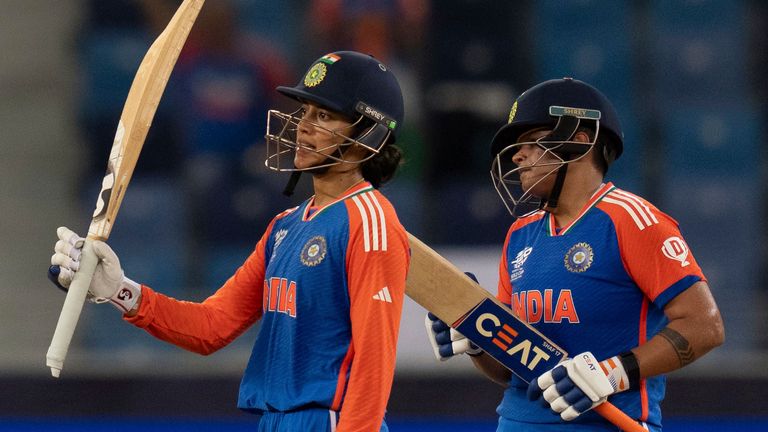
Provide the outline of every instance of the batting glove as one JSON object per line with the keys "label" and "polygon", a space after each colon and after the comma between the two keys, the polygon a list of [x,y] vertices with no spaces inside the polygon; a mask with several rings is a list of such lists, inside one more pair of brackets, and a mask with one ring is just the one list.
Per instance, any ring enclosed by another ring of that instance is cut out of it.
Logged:
{"label": "batting glove", "polygon": [[[141,293],[140,285],[125,277],[118,258],[112,249],[105,243],[101,241],[93,241],[93,251],[97,255],[99,262],[90,285],[87,299],[93,303],[102,303],[109,302],[124,314],[135,308]],[[66,292],[70,285],[75,274],[79,268],[80,260],[84,239],[65,227],[59,227],[57,231],[58,240],[55,246],[48,272],[48,278],[59,288]]]}
{"label": "batting glove", "polygon": [[460,333],[429,312],[425,318],[425,325],[427,330],[427,334],[433,349],[435,355],[438,360],[444,361],[456,355],[464,353],[471,355],[478,355],[483,351]]}
{"label": "batting glove", "polygon": [[[464,353],[474,356],[481,354],[482,350],[459,332],[449,326],[429,311],[425,318],[425,324],[428,338],[432,346],[436,358],[442,362],[456,355]],[[469,272],[464,273],[477,283],[478,281],[474,274]]]}
{"label": "batting glove", "polygon": [[551,370],[543,374],[529,384],[527,395],[530,400],[540,400],[543,405],[548,407],[566,421],[572,420],[607,400],[608,396],[629,389],[629,378],[619,357],[615,356],[602,362],[598,362],[591,352],[585,352],[563,362]]}

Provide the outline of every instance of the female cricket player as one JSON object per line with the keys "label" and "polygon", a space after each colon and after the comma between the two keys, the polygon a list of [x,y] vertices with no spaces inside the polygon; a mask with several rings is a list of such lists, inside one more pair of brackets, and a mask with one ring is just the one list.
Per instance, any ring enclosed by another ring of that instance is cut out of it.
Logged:
{"label": "female cricket player", "polygon": [[[290,114],[270,110],[267,130],[268,152],[266,165],[276,171],[293,171],[291,190],[301,172],[311,173],[314,195],[300,205],[276,215],[246,261],[222,287],[201,303],[178,301],[125,277],[116,254],[104,242],[93,245],[101,261],[89,290],[93,302],[110,302],[123,312],[126,321],[165,341],[205,356],[227,345],[260,319],[261,327],[240,386],[238,408],[261,415],[258,431],[387,431],[384,416],[394,374],[397,339],[409,259],[408,238],[390,202],[376,189],[393,176],[402,155],[394,143],[405,114],[400,86],[391,71],[375,58],[352,51],[329,53],[312,63],[302,80],[294,87],[277,87],[277,91],[301,103],[298,110]],[[78,268],[81,238],[67,228],[59,228],[50,274],[53,281],[66,290]]]}
{"label": "female cricket player", "polygon": [[616,112],[606,97],[591,85],[569,78],[542,82],[520,95],[511,108],[508,121],[492,139],[492,179],[509,212],[518,217],[509,230],[502,251],[497,298],[569,353],[579,353],[527,384],[433,316],[427,315],[428,333],[441,360],[466,351],[477,368],[507,389],[497,411],[499,415],[498,431],[608,431],[616,428],[590,410],[607,399],[651,431],[661,431],[661,403],[666,389],[663,374],[683,367],[724,342],[724,327],[705,277],[682,237],[676,221],[642,198],[603,181],[609,165],[622,154],[623,136]]}

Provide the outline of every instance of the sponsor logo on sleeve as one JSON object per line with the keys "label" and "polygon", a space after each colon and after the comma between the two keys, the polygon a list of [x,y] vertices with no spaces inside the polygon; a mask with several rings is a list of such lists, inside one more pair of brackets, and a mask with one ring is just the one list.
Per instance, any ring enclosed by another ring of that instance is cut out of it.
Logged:
{"label": "sponsor logo on sleeve", "polygon": [[665,240],[661,249],[664,256],[672,260],[678,261],[681,263],[681,267],[687,267],[690,263],[687,259],[689,254],[689,250],[685,242],[680,237],[674,236]]}

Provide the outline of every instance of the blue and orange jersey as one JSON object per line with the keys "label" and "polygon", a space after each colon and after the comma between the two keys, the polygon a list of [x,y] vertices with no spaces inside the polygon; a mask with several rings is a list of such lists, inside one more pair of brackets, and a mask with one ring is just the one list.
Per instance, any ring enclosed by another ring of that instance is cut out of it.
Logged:
{"label": "blue and orange jersey", "polygon": [[338,200],[321,208],[312,208],[312,199],[275,217],[251,254],[231,278],[214,294],[201,303],[182,302],[162,295],[143,285],[139,314],[128,320],[159,338],[195,352],[209,353],[226,345],[256,321],[261,320],[259,333],[241,383],[238,405],[241,409],[258,413],[323,407],[340,413],[337,431],[379,431],[386,408],[394,373],[397,339],[409,260],[409,247],[406,233],[389,201],[367,182],[351,188]]}
{"label": "blue and orange jersey", "polygon": [[[557,228],[552,214],[541,211],[515,221],[508,232],[501,258],[498,298],[516,311],[518,315],[573,355],[589,350],[599,359],[609,358],[643,344],[668,324],[663,309],[672,299],[698,281],[705,280],[701,270],[685,242],[675,221],[644,199],[607,183],[597,191],[571,224]],[[661,427],[660,403],[664,396],[665,380],[663,376],[641,379],[640,387],[610,397],[612,403],[634,418]],[[527,400],[525,383],[514,376],[497,411],[504,418],[531,423],[557,423],[560,419],[548,409]],[[597,414],[589,412],[574,421],[582,423],[606,423]]]}

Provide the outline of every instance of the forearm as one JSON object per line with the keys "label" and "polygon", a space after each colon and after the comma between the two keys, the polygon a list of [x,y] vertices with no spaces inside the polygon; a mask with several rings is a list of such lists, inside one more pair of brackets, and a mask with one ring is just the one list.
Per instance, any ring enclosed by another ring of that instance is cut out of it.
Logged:
{"label": "forearm", "polygon": [[654,376],[674,371],[683,367],[701,357],[719,345],[723,343],[723,333],[721,321],[715,320],[718,324],[714,325],[710,322],[699,323],[692,319],[680,319],[672,321],[663,329],[646,343],[632,350],[636,355],[640,371],[641,378]]}
{"label": "forearm", "polygon": [[724,339],[724,326],[717,306],[706,282],[699,281],[673,299],[664,309],[669,321],[668,325],[646,343],[632,350],[635,353],[640,371],[640,378],[649,377],[674,371],[687,365],[723,343]]}
{"label": "forearm", "polygon": [[470,356],[475,367],[485,375],[492,381],[505,388],[508,387],[511,376],[511,372],[504,366],[492,357],[483,351],[481,354],[474,356]]}

